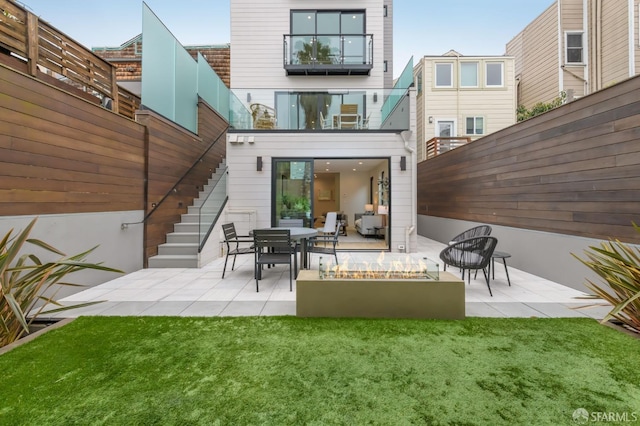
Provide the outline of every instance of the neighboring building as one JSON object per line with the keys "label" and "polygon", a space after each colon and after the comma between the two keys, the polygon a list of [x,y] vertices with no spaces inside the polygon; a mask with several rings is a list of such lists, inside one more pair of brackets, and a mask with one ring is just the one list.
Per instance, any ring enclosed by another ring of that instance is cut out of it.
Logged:
{"label": "neighboring building", "polygon": [[[142,34],[140,34],[117,47],[93,47],[92,52],[112,63],[116,68],[116,77],[119,85],[139,96],[141,95],[142,64]],[[228,88],[230,85],[230,48],[229,44],[223,44],[221,45],[184,46],[188,53],[195,59],[199,52],[204,56],[208,63]]]}
{"label": "neighboring building", "polygon": [[[372,235],[384,235],[387,247],[394,251],[413,251],[417,250],[415,197],[416,189],[415,123],[411,113],[415,106],[411,60],[393,89],[393,31],[392,0],[365,0],[345,6],[338,2],[278,0],[267,2],[256,0],[231,0],[231,88],[235,99],[242,104],[232,120],[228,136],[227,152],[229,201],[227,211],[253,213],[257,227],[276,226],[283,218],[299,218],[305,226],[314,226],[314,219],[329,211],[342,211],[352,227],[367,204],[373,204],[373,211],[385,213],[382,223],[388,225],[381,233],[371,230]],[[252,114],[243,123],[241,111],[249,109]],[[295,198],[297,206],[293,210],[290,200]]]}
{"label": "neighboring building", "polygon": [[[414,68],[414,75],[416,88],[418,159],[422,160],[465,141],[471,141],[509,126],[516,123],[516,98],[514,68],[514,58],[505,56],[464,56],[452,50],[441,56],[424,56]],[[447,139],[439,140],[441,150],[431,144],[427,155],[426,142],[438,137],[447,138],[461,138],[456,141]]]}
{"label": "neighboring building", "polygon": [[515,57],[515,69],[518,82],[518,104],[529,108],[539,102],[548,102],[559,96],[560,92],[566,92],[568,101],[602,89],[636,75],[640,65],[640,49],[638,12],[640,0],[557,0],[506,45],[506,54]]}

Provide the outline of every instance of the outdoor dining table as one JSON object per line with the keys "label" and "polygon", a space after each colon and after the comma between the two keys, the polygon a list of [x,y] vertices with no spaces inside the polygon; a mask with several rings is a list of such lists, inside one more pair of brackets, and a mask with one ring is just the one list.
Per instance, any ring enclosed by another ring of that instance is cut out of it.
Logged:
{"label": "outdoor dining table", "polygon": [[300,243],[300,257],[301,255],[300,268],[303,269],[308,269],[309,265],[308,264],[306,253],[306,242],[307,238],[315,236],[318,234],[318,230],[314,228],[302,227],[288,227],[271,227],[266,229],[288,229],[290,232],[290,239],[299,243]]}
{"label": "outdoor dining table", "polygon": [[302,227],[273,227],[272,229],[289,229],[291,239],[299,243],[300,243],[300,253],[301,259],[300,264],[301,269],[307,269],[309,266],[307,261],[306,250],[306,242],[307,238],[315,236],[318,234],[318,230],[314,228]]}

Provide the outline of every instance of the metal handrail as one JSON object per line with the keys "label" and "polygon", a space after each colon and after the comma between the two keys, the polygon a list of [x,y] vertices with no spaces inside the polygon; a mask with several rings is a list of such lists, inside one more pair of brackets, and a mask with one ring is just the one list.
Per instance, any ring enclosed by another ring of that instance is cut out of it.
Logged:
{"label": "metal handrail", "polygon": [[177,188],[183,181],[192,171],[203,159],[208,153],[211,149],[226,133],[229,128],[228,124],[222,131],[211,143],[207,148],[194,162],[190,167],[180,178],[173,186],[162,198],[159,202],[155,204],[152,208],[144,217],[141,221],[135,222],[126,222],[121,224],[121,229],[126,229],[130,225],[138,224],[142,224],[146,222],[151,216],[171,194],[177,192]]}

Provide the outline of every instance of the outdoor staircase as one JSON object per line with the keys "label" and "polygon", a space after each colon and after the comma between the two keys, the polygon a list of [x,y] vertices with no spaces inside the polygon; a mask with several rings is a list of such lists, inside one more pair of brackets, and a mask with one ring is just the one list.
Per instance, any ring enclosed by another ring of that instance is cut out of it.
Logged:
{"label": "outdoor staircase", "polygon": [[[204,223],[213,223],[217,214],[223,206],[226,191],[218,191],[207,198],[226,171],[224,160],[216,170],[193,203],[188,209],[186,214],[182,214],[180,223],[174,224],[174,232],[167,234],[165,243],[158,246],[158,254],[149,258],[148,263],[148,268],[198,268],[198,251],[201,233],[200,229],[200,216]],[[202,230],[202,237],[206,235],[208,228]],[[203,207],[204,200],[207,200],[207,207]]]}

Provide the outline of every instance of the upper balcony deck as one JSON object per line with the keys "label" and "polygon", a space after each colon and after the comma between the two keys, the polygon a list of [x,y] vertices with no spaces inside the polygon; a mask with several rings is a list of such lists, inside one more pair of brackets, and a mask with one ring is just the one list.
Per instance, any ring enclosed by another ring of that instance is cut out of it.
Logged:
{"label": "upper balcony deck", "polygon": [[288,89],[236,89],[231,91],[230,116],[230,126],[236,130],[249,130],[272,131],[285,130],[330,131],[397,130],[407,130],[409,126],[409,108],[398,107],[406,97],[407,89],[338,89],[334,90],[320,89],[305,89],[300,91]]}
{"label": "upper balcony deck", "polygon": [[283,46],[284,54],[284,67],[288,75],[369,75],[373,65],[373,34],[285,34]]}

